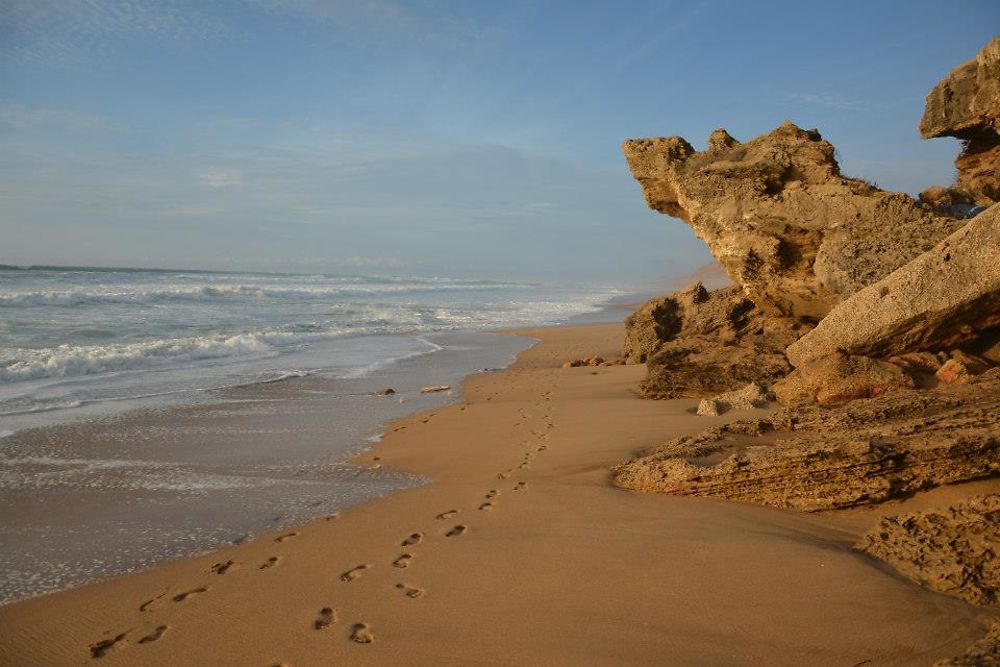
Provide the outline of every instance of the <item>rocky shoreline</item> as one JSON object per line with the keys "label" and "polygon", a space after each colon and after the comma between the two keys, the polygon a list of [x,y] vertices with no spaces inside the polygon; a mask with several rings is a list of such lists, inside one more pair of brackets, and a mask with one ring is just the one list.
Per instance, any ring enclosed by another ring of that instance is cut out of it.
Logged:
{"label": "rocky shoreline", "polygon": [[[841,174],[833,146],[815,130],[803,130],[790,123],[742,144],[720,128],[700,153],[681,137],[627,140],[622,150],[650,208],[685,221],[708,246],[736,286],[710,291],[699,285],[648,302],[626,320],[625,360],[649,368],[638,390],[646,398],[704,397],[699,414],[718,414],[732,406],[760,406],[775,398],[782,406],[767,417],[733,422],[668,442],[612,469],[619,486],[646,492],[708,496],[810,512],[876,506],[932,488],[1000,476],[1000,76],[1000,36],[941,81],[928,96],[920,131],[925,138],[951,136],[963,141],[954,185],[926,189],[917,200]],[[920,584],[979,606],[997,608],[1000,603],[1000,495],[990,494],[919,512],[882,518],[854,547]],[[995,629],[963,655],[938,665],[1000,665],[1000,633]]]}

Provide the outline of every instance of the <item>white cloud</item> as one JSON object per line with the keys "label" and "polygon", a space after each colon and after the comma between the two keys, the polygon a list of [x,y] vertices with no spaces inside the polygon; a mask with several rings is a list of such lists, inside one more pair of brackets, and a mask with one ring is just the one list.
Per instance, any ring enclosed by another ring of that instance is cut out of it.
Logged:
{"label": "white cloud", "polygon": [[218,189],[223,188],[238,187],[243,184],[242,174],[238,171],[232,170],[213,170],[199,173],[199,181],[204,185],[211,188]]}

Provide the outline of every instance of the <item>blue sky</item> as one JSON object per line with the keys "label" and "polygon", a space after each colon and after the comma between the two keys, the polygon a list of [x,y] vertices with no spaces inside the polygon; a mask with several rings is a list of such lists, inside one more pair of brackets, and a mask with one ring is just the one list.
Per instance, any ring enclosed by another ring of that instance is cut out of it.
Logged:
{"label": "blue sky", "polygon": [[742,140],[769,131],[786,119],[817,129],[838,147],[844,171],[908,193],[951,180],[957,141],[921,141],[916,128],[927,92],[950,68],[971,57],[1000,28],[1000,3],[995,0],[823,2],[519,2],[237,0],[0,0],[0,262],[490,276],[635,285],[686,272],[710,257],[684,224],[647,210],[619,152],[623,138],[680,134],[699,146],[720,125]]}

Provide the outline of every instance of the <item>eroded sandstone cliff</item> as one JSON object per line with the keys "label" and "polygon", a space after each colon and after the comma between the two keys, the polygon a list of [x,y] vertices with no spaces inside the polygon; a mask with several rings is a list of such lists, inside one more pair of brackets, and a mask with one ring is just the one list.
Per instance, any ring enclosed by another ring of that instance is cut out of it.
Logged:
{"label": "eroded sandstone cliff", "polygon": [[839,301],[881,278],[930,248],[964,223],[957,219],[937,214],[905,194],[882,191],[864,181],[842,176],[833,147],[815,130],[803,130],[788,122],[771,132],[742,144],[720,129],[713,133],[706,151],[698,152],[682,137],[626,140],[623,147],[629,168],[642,187],[649,207],[688,222],[751,301],[769,316],[821,319]]}

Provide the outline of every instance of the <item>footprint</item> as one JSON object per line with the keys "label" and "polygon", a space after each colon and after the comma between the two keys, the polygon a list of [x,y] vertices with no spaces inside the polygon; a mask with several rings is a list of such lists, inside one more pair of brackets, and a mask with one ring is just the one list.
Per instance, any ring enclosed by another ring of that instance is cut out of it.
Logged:
{"label": "footprint", "polygon": [[490,511],[494,510],[495,504],[488,501],[482,503],[478,508],[479,510]]}
{"label": "footprint", "polygon": [[521,481],[517,483],[517,484],[514,488],[515,491],[524,489],[526,487],[527,483],[523,481]]}
{"label": "footprint", "polygon": [[314,622],[314,629],[319,630],[326,629],[337,620],[335,611],[329,607],[325,607],[320,610],[318,618]]}
{"label": "footprint", "polygon": [[276,556],[271,556],[258,568],[262,570],[271,568],[277,565],[280,559]]}
{"label": "footprint", "polygon": [[341,574],[340,579],[345,582],[350,582],[357,578],[363,570],[370,568],[371,564],[361,564]]}
{"label": "footprint", "polygon": [[409,565],[413,557],[412,555],[405,553],[397,558],[392,564],[394,567],[401,568],[407,568]]}
{"label": "footprint", "polygon": [[460,524],[455,526],[444,535],[447,537],[460,536],[466,532],[467,528],[465,525]]}
{"label": "footprint", "polygon": [[436,518],[438,520],[445,520],[451,517],[460,512],[460,510],[452,509],[437,515]]}
{"label": "footprint", "polygon": [[147,635],[138,640],[138,644],[145,644],[154,642],[161,638],[168,628],[165,624],[157,627]]}
{"label": "footprint", "polygon": [[139,607],[139,611],[144,612],[148,610],[151,605],[162,598],[166,595],[168,591],[164,591],[164,592],[157,596],[143,603]]}
{"label": "footprint", "polygon": [[206,592],[210,589],[206,585],[198,588],[187,591],[179,594],[173,597],[173,602],[180,602],[184,601],[190,597],[194,595]]}
{"label": "footprint", "polygon": [[275,538],[275,542],[280,543],[297,536],[297,532],[292,532]]}
{"label": "footprint", "polygon": [[402,590],[406,596],[410,598],[415,599],[425,596],[425,592],[423,589],[412,587],[402,583],[396,584],[396,588]]}
{"label": "footprint", "polygon": [[497,474],[497,478],[501,480],[505,479],[509,477],[509,473],[505,472],[502,472]]}
{"label": "footprint", "polygon": [[374,642],[374,637],[369,626],[365,623],[356,623],[352,628],[350,639],[355,642],[365,644]]}
{"label": "footprint", "polygon": [[416,545],[421,541],[423,537],[423,533],[418,532],[412,534],[401,542],[401,546],[405,547],[410,546]]}
{"label": "footprint", "polygon": [[499,491],[495,489],[491,489],[484,497],[486,500],[490,500],[496,497],[499,493]]}
{"label": "footprint", "polygon": [[214,573],[218,575],[222,575],[226,573],[234,564],[234,560],[229,560],[223,563],[221,562],[212,565],[211,569]]}
{"label": "footprint", "polygon": [[128,632],[119,634],[113,638],[99,641],[89,646],[92,658],[96,659],[104,656],[109,652],[116,648],[119,643],[124,641]]}

